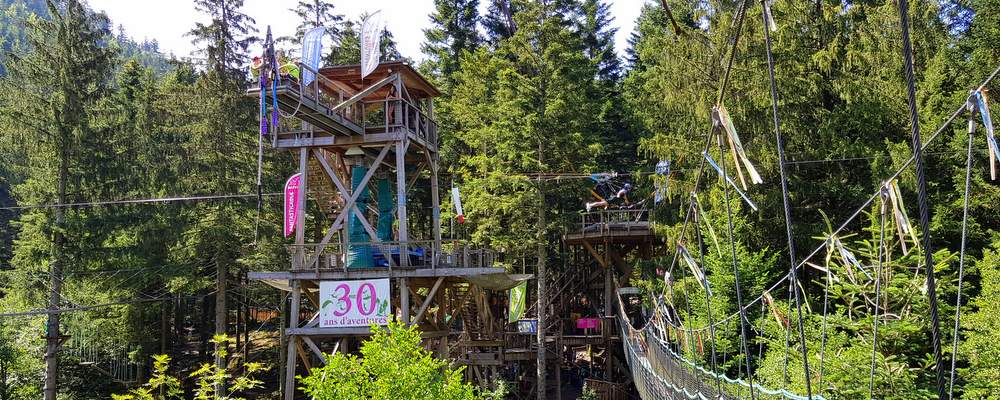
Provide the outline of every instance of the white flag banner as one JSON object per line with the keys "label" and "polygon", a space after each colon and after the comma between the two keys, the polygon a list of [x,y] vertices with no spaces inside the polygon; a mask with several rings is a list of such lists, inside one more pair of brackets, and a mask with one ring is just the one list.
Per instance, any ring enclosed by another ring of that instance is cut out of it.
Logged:
{"label": "white flag banner", "polygon": [[381,37],[383,30],[383,23],[381,11],[379,10],[365,18],[362,25],[360,46],[361,50],[361,78],[363,79],[372,72],[378,66],[380,57],[380,47]]}
{"label": "white flag banner", "polygon": [[326,29],[325,27],[317,27],[306,32],[303,38],[302,59],[303,66],[308,66],[301,71],[303,85],[309,85],[315,78],[314,71],[318,70],[320,61],[322,56],[322,39]]}

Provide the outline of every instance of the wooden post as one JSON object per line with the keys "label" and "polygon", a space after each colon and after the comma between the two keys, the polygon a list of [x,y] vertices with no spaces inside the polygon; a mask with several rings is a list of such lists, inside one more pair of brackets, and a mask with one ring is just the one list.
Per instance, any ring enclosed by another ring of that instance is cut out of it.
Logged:
{"label": "wooden post", "polygon": [[279,298],[280,304],[279,309],[280,317],[279,325],[280,329],[279,336],[278,371],[278,378],[279,392],[284,393],[286,370],[285,371],[286,361],[282,356],[285,352],[287,347],[286,333],[284,330],[287,326],[288,316],[288,299],[283,291],[279,291]]}
{"label": "wooden post", "polygon": [[431,190],[432,214],[432,228],[434,244],[433,245],[433,253],[432,266],[436,267],[440,256],[442,236],[441,230],[440,211],[440,196],[438,176],[439,171],[437,150],[436,147],[429,162],[431,174],[430,178]]}
{"label": "wooden post", "polygon": [[[612,317],[617,314],[613,311],[614,305],[614,291],[612,275],[612,270],[613,266],[607,263],[604,269],[605,274],[604,281],[604,289],[605,303],[604,305],[606,317]],[[605,250],[608,251],[607,247]]]}
{"label": "wooden post", "polygon": [[[299,151],[300,188],[298,200],[298,216],[295,228],[295,244],[297,245],[296,258],[294,262],[300,264],[294,269],[300,269],[304,267],[305,257],[304,241],[305,239],[305,227],[306,199],[308,192],[308,171],[309,149],[306,147],[301,147]],[[292,307],[297,309],[297,305]],[[297,320],[297,313],[295,317]]]}
{"label": "wooden post", "polygon": [[397,205],[398,239],[400,243],[400,266],[408,266],[409,261],[407,245],[409,239],[407,226],[406,191],[405,166],[406,140],[406,134],[402,133],[400,141],[396,143],[395,155],[396,161],[396,181]]}
{"label": "wooden post", "polygon": [[408,278],[403,277],[399,279],[400,304],[401,312],[401,318],[403,323],[408,325],[410,321],[410,298],[408,284]]}
{"label": "wooden post", "polygon": [[547,254],[545,229],[546,231],[546,208],[541,205],[545,205],[545,196],[539,180],[538,195],[539,199],[537,213],[537,258],[537,283],[538,287],[537,326],[537,369],[538,400],[546,400],[546,334],[548,294],[546,285],[547,274],[546,270]]}
{"label": "wooden post", "polygon": [[[288,335],[286,341],[287,350],[284,400],[294,400],[295,388],[295,373],[297,361],[296,359],[297,337],[293,335]],[[300,280],[292,280],[292,298],[290,310],[289,328],[298,328],[299,322],[299,310],[301,301]],[[281,334],[287,334],[287,330]],[[302,234],[300,229],[299,234]]]}

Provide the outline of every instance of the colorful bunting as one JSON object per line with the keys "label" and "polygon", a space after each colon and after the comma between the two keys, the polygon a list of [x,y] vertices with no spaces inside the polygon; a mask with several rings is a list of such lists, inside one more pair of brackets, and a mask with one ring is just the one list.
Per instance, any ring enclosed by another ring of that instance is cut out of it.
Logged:
{"label": "colorful bunting", "polygon": [[984,88],[975,93],[976,103],[984,126],[986,130],[986,136],[988,147],[990,165],[991,179],[996,181],[996,163],[1000,158],[1000,149],[995,138],[991,115],[988,103],[988,90]]}
{"label": "colorful bunting", "polygon": [[751,209],[755,211],[759,211],[757,207],[749,198],[728,176],[724,176],[723,172],[715,160],[711,158],[707,152],[703,151],[702,153],[704,157],[712,167],[716,170],[720,177],[724,177],[727,183],[729,183],[751,208]]}
{"label": "colorful bunting", "polygon": [[456,214],[456,219],[460,224],[464,224],[465,220],[464,212],[461,201],[459,189],[458,187],[453,186],[451,190],[452,200],[455,208]]}
{"label": "colorful bunting", "polygon": [[869,280],[873,278],[856,258],[853,253],[844,246],[838,238],[834,238],[834,244],[838,251],[842,259],[849,269],[853,266],[855,268],[859,270],[867,276]]}
{"label": "colorful bunting", "polygon": [[712,296],[710,285],[705,276],[704,273],[683,245],[679,245],[678,249],[682,257],[683,261],[687,264],[693,275],[705,289],[708,296]]}
{"label": "colorful bunting", "polygon": [[703,222],[717,250],[718,255],[722,258],[722,252],[717,235],[707,217],[707,215],[702,206],[696,192],[692,192],[693,200],[697,209],[696,212],[696,223],[700,224]]}
{"label": "colorful bunting", "polygon": [[769,292],[764,292],[762,299],[766,303],[770,310],[772,315],[775,319],[778,324],[783,327],[787,329],[789,326],[789,322],[786,316],[775,306],[774,301],[772,297]]}
{"label": "colorful bunting", "polygon": [[745,190],[748,190],[740,168],[741,162],[750,176],[752,183],[757,184],[764,183],[756,169],[746,154],[742,144],[726,108],[721,104],[713,108],[713,121],[715,125],[724,128],[732,151],[738,174]]}
{"label": "colorful bunting", "polygon": [[654,179],[655,192],[654,203],[658,203],[668,197],[668,191],[670,168],[670,160],[661,160],[656,164],[655,173],[657,175]]}
{"label": "colorful bunting", "polygon": [[769,28],[771,32],[777,32],[777,26],[772,14],[771,7],[773,0],[766,0],[762,2],[765,15]]}
{"label": "colorful bunting", "polygon": [[892,180],[885,185],[885,189],[887,193],[890,205],[897,230],[900,237],[900,242],[904,255],[908,254],[908,249],[906,244],[907,236],[911,239],[915,246],[919,247],[919,241],[913,228],[909,221],[909,219],[902,201],[902,196],[896,180]]}

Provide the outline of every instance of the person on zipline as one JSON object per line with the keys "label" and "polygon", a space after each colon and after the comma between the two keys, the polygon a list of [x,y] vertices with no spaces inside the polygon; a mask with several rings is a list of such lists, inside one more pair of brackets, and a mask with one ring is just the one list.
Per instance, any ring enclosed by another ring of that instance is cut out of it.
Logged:
{"label": "person on zipline", "polygon": [[594,191],[591,192],[599,201],[586,203],[586,209],[588,213],[595,207],[601,207],[606,210],[609,206],[614,205],[617,207],[630,204],[630,201],[628,195],[632,188],[631,183],[625,183],[615,194],[607,199],[603,198]]}

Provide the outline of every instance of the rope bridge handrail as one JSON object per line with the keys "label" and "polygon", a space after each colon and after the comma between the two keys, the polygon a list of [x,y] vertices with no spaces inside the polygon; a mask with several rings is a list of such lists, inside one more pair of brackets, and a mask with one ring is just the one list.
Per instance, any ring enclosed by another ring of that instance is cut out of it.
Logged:
{"label": "rope bridge handrail", "polygon": [[[631,324],[621,305],[619,297],[619,316],[623,345],[636,387],[643,399],[672,399],[677,397],[665,396],[667,390],[677,395],[681,395],[690,400],[708,400],[740,398],[739,392],[743,390],[749,391],[751,384],[741,378],[734,379],[722,374],[714,373],[678,354],[649,326],[641,330],[636,330]],[[769,396],[776,396],[789,400],[810,400],[806,397],[781,389],[771,389],[753,382],[752,387],[760,393]],[[728,384],[737,386],[729,390],[723,389],[721,394],[707,382],[720,379]],[[826,400],[823,396],[813,395],[811,399]],[[681,385],[671,382],[670,377],[675,381],[685,381]],[[657,369],[666,370],[664,375],[671,375],[666,378]],[[691,371],[695,371],[701,376],[693,376]],[[640,334],[645,334],[644,340],[640,340]],[[698,387],[690,390],[689,385]],[[653,388],[666,390],[649,390]],[[736,395],[727,393],[735,391]],[[682,364],[688,367],[679,368]],[[652,351],[647,351],[647,345]]]}

